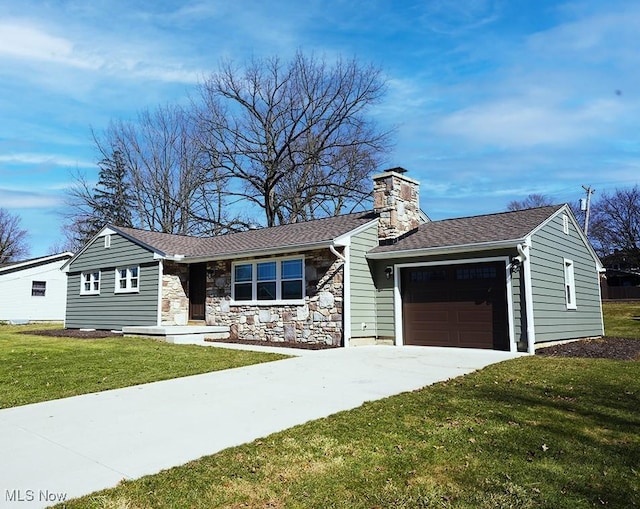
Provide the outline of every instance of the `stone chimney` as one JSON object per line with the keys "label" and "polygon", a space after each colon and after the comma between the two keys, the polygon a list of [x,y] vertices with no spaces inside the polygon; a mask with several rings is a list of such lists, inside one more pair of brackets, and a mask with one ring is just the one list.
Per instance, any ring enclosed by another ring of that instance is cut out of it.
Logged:
{"label": "stone chimney", "polygon": [[378,230],[378,236],[381,241],[392,241],[417,228],[420,223],[419,188],[419,182],[404,175],[407,171],[399,166],[385,171],[372,177],[374,182],[374,210],[380,214]]}

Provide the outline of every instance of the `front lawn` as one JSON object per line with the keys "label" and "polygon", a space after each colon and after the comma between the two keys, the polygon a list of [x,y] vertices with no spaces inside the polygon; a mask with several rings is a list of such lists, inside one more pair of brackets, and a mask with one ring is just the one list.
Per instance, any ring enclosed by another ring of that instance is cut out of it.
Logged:
{"label": "front lawn", "polygon": [[497,364],[472,374],[409,393],[366,404],[361,407],[284,431],[154,475],[130,482],[68,503],[66,507],[125,508],[133,509],[152,508],[270,507],[373,508],[526,508],[637,507],[640,503],[640,370],[639,362],[537,357],[531,356]]}
{"label": "front lawn", "polygon": [[628,338],[640,338],[640,301],[634,301],[630,302],[622,301],[611,301],[603,303],[603,311],[605,326],[605,332],[607,336],[623,337]]}
{"label": "front lawn", "polygon": [[185,345],[174,345],[150,339],[138,338],[78,339],[48,337],[21,334],[17,332],[33,329],[43,329],[42,325],[16,326],[0,325],[0,408],[4,408],[156,381],[226,369],[285,358],[284,355]]}

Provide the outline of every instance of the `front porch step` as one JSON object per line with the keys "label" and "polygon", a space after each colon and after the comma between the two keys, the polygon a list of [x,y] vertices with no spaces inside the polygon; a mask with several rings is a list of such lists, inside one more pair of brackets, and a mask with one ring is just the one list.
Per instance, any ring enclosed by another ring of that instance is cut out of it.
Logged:
{"label": "front porch step", "polygon": [[123,327],[122,331],[125,336],[144,336],[157,338],[173,344],[204,344],[206,338],[221,339],[228,339],[230,334],[230,328],[227,326],[208,326],[204,325],[198,326],[192,326],[186,325],[184,326],[137,326]]}

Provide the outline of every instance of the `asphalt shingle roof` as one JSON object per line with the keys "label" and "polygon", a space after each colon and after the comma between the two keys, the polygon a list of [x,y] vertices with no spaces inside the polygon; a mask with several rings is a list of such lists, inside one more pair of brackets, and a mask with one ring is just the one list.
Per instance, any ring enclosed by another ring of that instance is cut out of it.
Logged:
{"label": "asphalt shingle roof", "polygon": [[202,238],[161,233],[122,227],[111,227],[115,230],[165,255],[183,255],[187,257],[230,256],[282,248],[289,248],[293,249],[315,244],[329,243],[335,239],[375,219],[377,215],[371,211],[324,218],[310,221],[217,236]]}
{"label": "asphalt shingle roof", "polygon": [[492,214],[434,221],[420,225],[416,232],[401,239],[395,244],[378,246],[370,252],[379,253],[460,246],[522,239],[561,208],[563,204],[530,209]]}
{"label": "asphalt shingle roof", "polygon": [[[335,239],[375,219],[377,215],[373,211],[368,211],[273,227],[205,238],[160,233],[130,228],[116,227],[112,228],[162,254],[170,256],[182,255],[187,258],[236,256],[284,248],[294,249],[317,244],[329,243]],[[404,251],[452,247],[522,239],[560,209],[564,205],[554,205],[530,209],[434,221],[420,225],[416,231],[399,240],[394,244],[377,246],[370,253],[389,253]]]}

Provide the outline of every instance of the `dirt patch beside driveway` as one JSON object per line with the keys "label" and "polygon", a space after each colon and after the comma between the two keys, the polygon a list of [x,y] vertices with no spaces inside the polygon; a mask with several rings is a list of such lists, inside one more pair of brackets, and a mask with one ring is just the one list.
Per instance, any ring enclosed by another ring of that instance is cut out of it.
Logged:
{"label": "dirt patch beside driveway", "polygon": [[634,339],[614,337],[602,337],[604,338],[582,340],[564,344],[541,348],[535,351],[536,355],[558,357],[604,358],[618,360],[640,360],[640,339]]}

